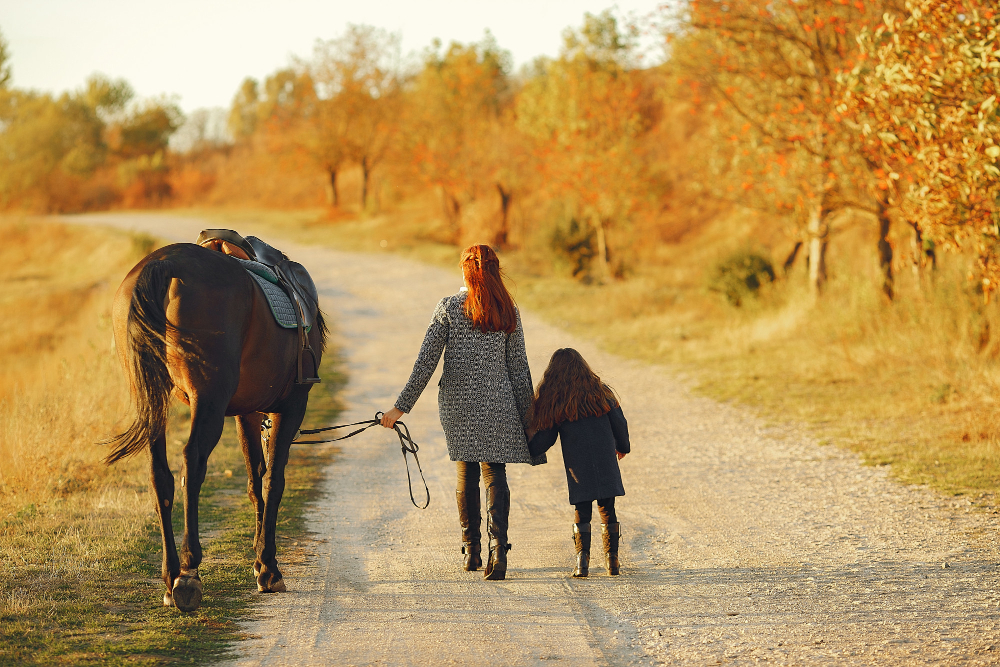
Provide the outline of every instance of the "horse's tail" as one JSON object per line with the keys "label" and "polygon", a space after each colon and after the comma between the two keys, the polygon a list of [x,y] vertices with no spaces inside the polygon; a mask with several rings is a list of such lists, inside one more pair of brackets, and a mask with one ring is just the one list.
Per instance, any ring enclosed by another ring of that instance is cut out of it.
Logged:
{"label": "horse's tail", "polygon": [[166,364],[166,331],[175,328],[167,322],[164,302],[172,275],[172,265],[168,260],[150,261],[141,271],[134,286],[127,321],[126,363],[130,366],[131,386],[136,415],[131,425],[122,433],[102,443],[114,446],[114,450],[104,460],[108,465],[146,449],[166,429],[168,404],[173,385]]}

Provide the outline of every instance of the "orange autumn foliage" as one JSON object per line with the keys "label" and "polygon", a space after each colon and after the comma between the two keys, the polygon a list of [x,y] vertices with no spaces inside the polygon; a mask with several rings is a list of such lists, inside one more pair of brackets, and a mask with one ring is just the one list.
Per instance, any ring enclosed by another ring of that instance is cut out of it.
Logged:
{"label": "orange autumn foliage", "polygon": [[974,249],[979,259],[981,285],[986,295],[1000,287],[1000,85],[997,76],[1000,64],[1000,20],[991,3],[923,0],[910,3],[906,11],[883,16],[885,21],[860,35],[863,62],[843,77],[846,92],[841,107],[863,138],[862,148],[880,167],[876,172],[881,187],[896,194],[906,216],[926,237],[946,246]]}

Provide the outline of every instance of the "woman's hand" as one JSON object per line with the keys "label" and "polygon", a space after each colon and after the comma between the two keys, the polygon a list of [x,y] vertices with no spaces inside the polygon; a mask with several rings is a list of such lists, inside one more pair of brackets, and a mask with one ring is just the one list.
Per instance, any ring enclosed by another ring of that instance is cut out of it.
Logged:
{"label": "woman's hand", "polygon": [[386,428],[393,428],[396,422],[404,413],[396,408],[394,407],[382,414],[381,425]]}
{"label": "woman's hand", "polygon": [[619,461],[623,459],[626,455],[627,453],[619,451],[616,452]]}

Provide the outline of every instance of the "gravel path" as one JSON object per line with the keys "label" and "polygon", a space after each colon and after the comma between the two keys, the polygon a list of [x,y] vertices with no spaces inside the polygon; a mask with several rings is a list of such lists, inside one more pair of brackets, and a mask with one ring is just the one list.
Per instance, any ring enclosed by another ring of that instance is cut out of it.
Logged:
{"label": "gravel path", "polygon": [[[632,435],[633,453],[621,462],[627,495],[618,504],[623,530],[622,577],[609,578],[598,566],[588,580],[572,580],[571,514],[558,447],[546,466],[509,465],[512,502],[508,580],[494,583],[462,571],[454,496],[454,466],[448,459],[436,411],[436,376],[406,421],[418,443],[433,498],[424,512],[410,506],[402,460],[393,433],[373,430],[346,443],[330,470],[309,522],[317,538],[305,563],[285,567],[288,594],[261,596],[256,616],[245,628],[254,637],[236,647],[232,664],[243,666],[308,665],[542,664],[589,665],[831,664],[835,665],[1000,664],[1000,552],[996,516],[972,510],[968,503],[892,482],[884,469],[861,466],[854,455],[820,445],[793,429],[768,427],[746,411],[694,396],[671,372],[608,355],[525,312],[524,321],[529,357],[536,382],[553,348],[576,346],[621,396]],[[388,254],[356,254],[277,243],[311,269],[349,373],[344,421],[364,419],[389,406],[408,376],[434,304],[461,285],[460,273],[420,265]],[[167,216],[93,215],[72,220],[141,229],[169,238],[190,241],[205,222]]]}

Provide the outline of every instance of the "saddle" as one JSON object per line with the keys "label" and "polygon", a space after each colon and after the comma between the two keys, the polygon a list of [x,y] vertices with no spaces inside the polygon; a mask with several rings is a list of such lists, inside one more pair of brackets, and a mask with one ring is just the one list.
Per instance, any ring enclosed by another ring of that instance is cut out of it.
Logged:
{"label": "saddle", "polygon": [[[279,287],[286,293],[294,307],[300,342],[297,361],[297,384],[312,384],[319,383],[317,358],[309,343],[307,332],[316,324],[319,310],[317,287],[304,266],[291,260],[281,251],[254,236],[243,237],[235,231],[226,229],[207,229],[199,234],[196,244],[241,259],[258,262],[270,268],[277,278]],[[312,359],[315,376],[303,377],[303,357],[306,352]]]}

